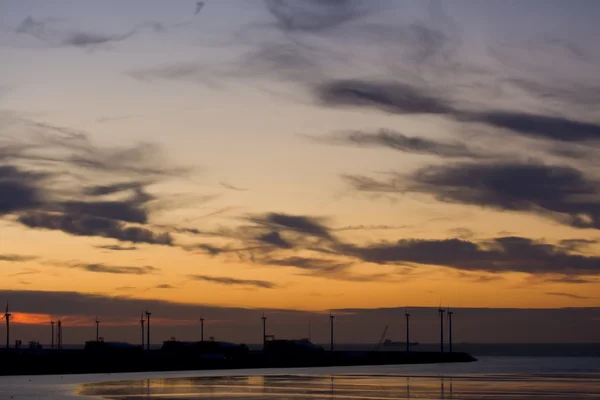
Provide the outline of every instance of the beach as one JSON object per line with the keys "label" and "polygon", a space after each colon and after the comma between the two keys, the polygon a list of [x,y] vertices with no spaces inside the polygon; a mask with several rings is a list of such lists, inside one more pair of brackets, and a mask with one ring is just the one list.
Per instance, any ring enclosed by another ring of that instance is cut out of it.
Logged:
{"label": "beach", "polygon": [[86,398],[133,399],[170,399],[174,398],[197,399],[246,399],[250,398],[295,399],[349,398],[358,399],[512,399],[600,399],[600,359],[588,357],[569,358],[531,357],[482,357],[479,362],[466,364],[450,364],[281,369],[257,370],[165,372],[155,373],[77,375],[64,376],[0,377],[0,399],[82,399]]}

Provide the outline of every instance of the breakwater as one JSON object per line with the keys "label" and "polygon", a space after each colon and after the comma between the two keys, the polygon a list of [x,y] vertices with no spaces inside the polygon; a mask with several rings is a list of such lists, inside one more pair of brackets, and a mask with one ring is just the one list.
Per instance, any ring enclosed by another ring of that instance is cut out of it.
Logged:
{"label": "breakwater", "polygon": [[250,351],[239,354],[199,354],[192,352],[171,352],[160,350],[143,351],[135,350],[125,352],[72,350],[43,350],[35,351],[15,349],[0,351],[0,375],[78,374],[87,373],[109,373],[200,370],[305,367],[411,364],[465,362],[477,361],[467,353],[410,352],[378,351],[338,351],[315,354],[296,354]]}

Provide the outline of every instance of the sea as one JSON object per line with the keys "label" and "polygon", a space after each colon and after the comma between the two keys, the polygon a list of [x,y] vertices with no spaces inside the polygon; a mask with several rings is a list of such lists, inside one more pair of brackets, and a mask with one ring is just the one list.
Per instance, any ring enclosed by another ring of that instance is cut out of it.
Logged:
{"label": "sea", "polygon": [[354,399],[384,400],[391,399],[483,399],[531,400],[540,399],[600,399],[600,357],[553,357],[477,356],[478,361],[470,363],[309,368],[246,370],[168,372],[150,373],[0,377],[0,400],[17,399],[23,400],[36,399],[149,399],[156,400],[187,399],[225,399],[232,400],[253,399],[287,400]]}

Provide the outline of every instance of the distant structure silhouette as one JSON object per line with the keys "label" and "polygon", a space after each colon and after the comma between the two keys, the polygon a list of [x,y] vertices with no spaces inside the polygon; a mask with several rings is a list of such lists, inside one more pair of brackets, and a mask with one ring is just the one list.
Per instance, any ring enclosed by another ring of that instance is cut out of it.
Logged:
{"label": "distant structure silhouette", "polygon": [[200,319],[201,325],[201,342],[204,342],[204,318],[202,314]]}
{"label": "distant structure silhouette", "polygon": [[334,320],[335,316],[331,314],[331,311],[329,316],[330,326],[330,351],[333,352],[334,348]]}
{"label": "distant structure silhouette", "polygon": [[440,317],[440,352],[443,353],[444,351],[444,316],[445,310],[440,307],[438,310]]}
{"label": "distant structure silhouette", "polygon": [[146,341],[147,349],[149,352],[150,348],[150,320],[151,312],[150,312],[146,310],[145,313],[145,314],[147,318],[147,330]]}
{"label": "distant structure silhouette", "polygon": [[451,308],[448,308],[447,315],[448,315],[448,319],[449,339],[449,351],[451,354],[453,350],[452,348],[453,344],[452,335],[452,317],[454,313],[454,312],[449,309]]}
{"label": "distant structure silhouette", "polygon": [[13,315],[9,313],[9,305],[7,301],[5,312],[2,319],[6,319],[6,348],[8,349],[10,346],[10,320],[12,316]]}
{"label": "distant structure silhouette", "polygon": [[411,314],[410,314],[407,309],[405,313],[406,323],[406,352],[409,352],[410,350],[410,318]]}
{"label": "distant structure silhouette", "polygon": [[99,340],[99,327],[100,321],[99,321],[97,316],[95,317],[96,331],[96,342],[100,341]]}
{"label": "distant structure silhouette", "polygon": [[52,317],[50,322],[51,326],[51,347],[53,350],[54,346],[54,331],[55,321],[52,320]]}
{"label": "distant structure silhouette", "polygon": [[144,336],[145,338],[145,332],[144,327],[145,323],[144,314],[142,311],[140,320],[141,330],[141,347],[143,351],[145,344]]}
{"label": "distant structure silhouette", "polygon": [[266,328],[266,324],[267,318],[263,312],[261,319],[262,320],[263,342],[263,349],[267,348],[266,347],[267,337]]}

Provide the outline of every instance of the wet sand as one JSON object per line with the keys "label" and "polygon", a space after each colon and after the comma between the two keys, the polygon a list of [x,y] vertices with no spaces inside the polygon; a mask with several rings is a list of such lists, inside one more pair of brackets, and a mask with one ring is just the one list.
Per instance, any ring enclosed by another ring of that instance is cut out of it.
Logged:
{"label": "wet sand", "polygon": [[[513,400],[538,399],[600,399],[600,375],[595,368],[599,359],[581,360],[570,366],[570,370],[583,371],[574,373],[563,373],[558,361],[564,365],[565,360],[546,361],[542,364],[523,364],[528,360],[508,361],[499,359],[466,365],[390,366],[368,367],[345,367],[218,371],[202,371],[147,373],[16,377],[0,377],[0,399],[52,399],[149,399],[157,400],[176,399],[293,399],[297,400],[312,399],[447,399],[509,399]],[[528,372],[535,366],[535,370],[547,370],[545,366],[560,369],[551,373],[540,373]],[[515,364],[527,370],[527,373],[508,373],[504,371],[515,370]]]}
{"label": "wet sand", "polygon": [[578,379],[571,377],[541,376],[518,377],[514,376],[446,377],[365,376],[330,375],[285,375],[273,376],[228,377],[165,379],[82,385],[81,394],[94,395],[116,400],[137,399],[169,400],[182,399],[229,399],[244,400],[268,398],[305,400],[322,399],[365,399],[374,400],[397,399],[498,399],[525,400],[548,399],[581,399],[600,398],[600,383],[583,377]]}

